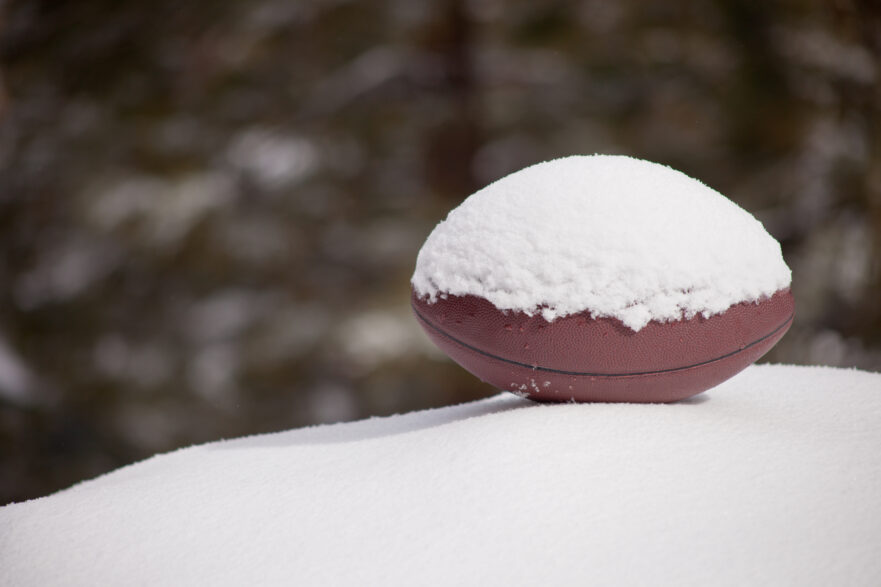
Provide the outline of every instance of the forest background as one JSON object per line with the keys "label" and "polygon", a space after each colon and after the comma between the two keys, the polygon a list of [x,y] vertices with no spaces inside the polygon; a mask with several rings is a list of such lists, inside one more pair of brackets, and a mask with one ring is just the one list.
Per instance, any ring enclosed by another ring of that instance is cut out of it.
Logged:
{"label": "forest background", "polygon": [[618,153],[665,163],[707,183],[757,216],[779,241],[793,273],[798,316],[790,332],[764,361],[881,369],[881,6],[870,0],[619,2],[254,0],[132,1],[4,0],[0,10],[0,504],[36,497],[161,451],[210,440],[450,404],[497,393],[442,357],[421,334],[409,311],[408,284],[418,249],[435,224],[475,189],[528,164],[568,154]]}

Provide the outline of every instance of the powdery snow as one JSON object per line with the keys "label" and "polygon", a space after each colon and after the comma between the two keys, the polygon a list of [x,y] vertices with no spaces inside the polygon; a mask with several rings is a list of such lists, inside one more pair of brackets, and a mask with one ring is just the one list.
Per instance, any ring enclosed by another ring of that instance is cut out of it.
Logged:
{"label": "powdery snow", "polygon": [[508,394],[449,408],[207,444],[156,457],[41,499],[0,508],[0,584],[20,587],[66,585],[628,585],[881,585],[881,374],[825,368],[755,366],[703,395],[683,403],[664,405],[590,404],[538,405]]}
{"label": "powdery snow", "polygon": [[433,230],[419,254],[412,283],[416,291],[435,300],[437,296],[470,294],[488,299],[500,309],[542,313],[547,320],[587,310],[595,317],[615,317],[636,331],[652,320],[666,321],[720,313],[735,303],[758,300],[790,286],[791,274],[781,255],[780,246],[754,217],[714,190],[676,170],[658,164],[623,156],[596,155],[567,157],[533,165],[501,179],[470,196]]}

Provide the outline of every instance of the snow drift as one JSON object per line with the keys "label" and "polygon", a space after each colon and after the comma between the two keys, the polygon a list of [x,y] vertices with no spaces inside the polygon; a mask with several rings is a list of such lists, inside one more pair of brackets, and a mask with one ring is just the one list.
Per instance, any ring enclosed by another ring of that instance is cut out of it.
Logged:
{"label": "snow drift", "polygon": [[689,585],[780,584],[881,584],[881,374],[823,368],[754,366],[709,392],[682,403],[666,405],[582,404],[540,405],[508,395],[443,409],[206,444],[158,456],[44,498],[0,508],[0,584],[21,586],[84,585],[417,584],[656,584]]}

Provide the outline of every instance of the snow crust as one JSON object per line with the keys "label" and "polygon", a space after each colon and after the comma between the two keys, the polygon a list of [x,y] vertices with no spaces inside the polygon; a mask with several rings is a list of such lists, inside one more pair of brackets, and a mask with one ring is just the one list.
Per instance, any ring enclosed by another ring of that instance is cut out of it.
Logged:
{"label": "snow crust", "polygon": [[635,331],[652,321],[668,321],[717,314],[738,303],[760,300],[790,286],[791,275],[777,242],[753,216],[711,188],[667,166],[624,156],[595,155],[567,157],[537,164],[507,176],[471,195],[434,229],[420,251],[412,281],[415,291],[433,301],[439,296],[469,294],[485,298],[501,309],[540,313],[547,320],[587,310],[595,317],[616,317]]}
{"label": "snow crust", "polygon": [[44,498],[0,508],[0,584],[27,587],[118,585],[872,585],[881,584],[881,374],[825,368],[753,366],[707,393],[682,403],[650,405],[602,404],[539,405],[507,394],[465,405],[339,425],[315,427],[198,446],[158,456]]}

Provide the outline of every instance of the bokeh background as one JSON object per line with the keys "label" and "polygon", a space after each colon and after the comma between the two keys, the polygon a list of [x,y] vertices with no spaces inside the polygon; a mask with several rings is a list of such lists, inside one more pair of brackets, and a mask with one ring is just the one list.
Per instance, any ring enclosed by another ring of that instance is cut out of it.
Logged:
{"label": "bokeh background", "polygon": [[434,225],[474,189],[530,163],[575,153],[625,153],[671,165],[705,182],[755,214],[781,243],[793,273],[799,314],[791,331],[765,361],[881,368],[881,4],[872,0],[542,2],[367,0],[80,0],[0,0],[0,504],[40,496],[149,455],[203,441],[450,404],[497,393],[438,355],[408,313],[408,283],[418,249]]}

